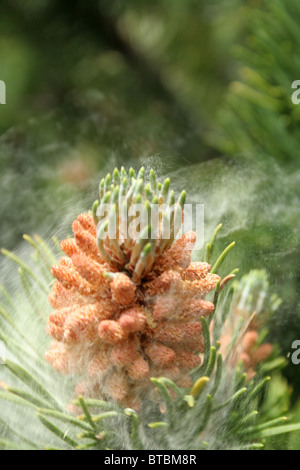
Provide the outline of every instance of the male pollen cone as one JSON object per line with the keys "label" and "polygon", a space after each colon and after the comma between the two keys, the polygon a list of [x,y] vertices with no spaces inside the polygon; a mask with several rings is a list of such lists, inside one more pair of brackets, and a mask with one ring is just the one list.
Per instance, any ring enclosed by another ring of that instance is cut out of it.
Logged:
{"label": "male pollen cone", "polygon": [[[150,396],[153,389],[150,377],[167,376],[180,386],[190,386],[189,372],[200,364],[204,346],[201,323],[201,317],[211,315],[215,306],[204,298],[215,288],[219,279],[218,275],[210,273],[210,265],[203,262],[191,262],[191,253],[196,240],[196,233],[188,232],[179,237],[174,221],[177,213],[182,220],[185,191],[181,194],[177,203],[167,180],[162,184],[156,183],[154,172],[150,172],[150,184],[144,184],[144,172],[142,168],[137,176],[131,168],[128,174],[123,169],[114,171],[113,178],[109,175],[100,183],[100,201],[95,202],[92,214],[80,214],[72,225],[74,237],[60,242],[65,255],[51,270],[55,280],[48,300],[54,310],[49,316],[47,331],[55,340],[45,358],[61,373],[82,375],[77,389],[87,397],[109,399],[138,410],[141,405],[141,397]],[[126,198],[126,211],[136,201],[142,202],[149,212],[150,200],[160,208],[165,201],[169,208],[160,219],[165,221],[167,216],[171,226],[170,239],[126,239],[121,232],[121,195]],[[100,239],[99,234],[107,224],[108,219],[98,216],[97,210],[105,200],[118,217],[117,239]]]}

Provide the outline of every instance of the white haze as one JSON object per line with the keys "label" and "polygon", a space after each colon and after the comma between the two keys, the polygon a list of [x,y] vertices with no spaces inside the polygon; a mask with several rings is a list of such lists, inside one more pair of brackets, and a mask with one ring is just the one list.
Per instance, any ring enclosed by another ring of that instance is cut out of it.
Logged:
{"label": "white haze", "polygon": [[[287,174],[276,165],[271,158],[259,159],[248,156],[237,158],[236,163],[221,159],[199,164],[188,164],[172,172],[172,161],[166,157],[153,157],[141,161],[148,171],[152,166],[162,178],[171,177],[171,186],[178,195],[183,188],[187,191],[187,202],[205,205],[205,240],[209,239],[214,229],[222,221],[224,225],[220,237],[230,239],[231,235],[256,228],[260,225],[270,226],[270,232],[276,227],[282,231],[282,243],[278,243],[265,254],[265,268],[274,257],[278,259],[291,254],[297,249],[299,236],[300,212],[299,197],[296,193],[300,178],[300,173]],[[48,349],[49,339],[45,332],[46,319],[50,311],[46,294],[42,293],[35,282],[32,287],[37,308],[36,320],[32,315],[32,308],[24,297],[19,283],[17,266],[8,260],[2,258],[0,271],[1,277],[0,283],[7,287],[12,296],[15,306],[13,318],[18,327],[28,340],[28,344],[9,327],[6,332],[9,337],[20,345],[20,358],[8,352],[8,357],[15,359],[26,368],[30,363],[32,372],[36,373],[63,405],[67,405],[72,397],[73,379],[64,378],[52,371],[48,365],[42,366],[38,361],[43,362],[43,354]],[[83,201],[78,195],[67,201],[62,201],[56,217],[47,229],[36,226],[35,232],[40,234],[48,242],[54,234],[60,239],[71,233],[71,224],[81,210],[89,210],[97,196],[98,180],[114,169],[114,157],[99,176],[92,181],[90,195]],[[54,437],[38,423],[31,410],[25,411],[21,407],[1,401],[1,414],[12,427],[16,427],[24,437],[30,436],[39,443],[47,442],[59,445]],[[18,256],[31,264],[32,248],[23,242],[15,250]],[[0,380],[21,388],[21,384],[14,380],[4,367],[0,365]],[[248,250],[240,239],[235,260],[241,252],[244,257]],[[175,441],[173,445],[189,446],[183,437],[180,443]],[[247,269],[251,269],[252,261],[249,253]],[[294,266],[287,275],[294,276]],[[289,244],[283,239],[288,232]],[[124,432],[124,443],[128,439]],[[197,256],[203,256],[203,249]],[[156,444],[149,442],[149,448]],[[39,360],[32,359],[36,356]]]}

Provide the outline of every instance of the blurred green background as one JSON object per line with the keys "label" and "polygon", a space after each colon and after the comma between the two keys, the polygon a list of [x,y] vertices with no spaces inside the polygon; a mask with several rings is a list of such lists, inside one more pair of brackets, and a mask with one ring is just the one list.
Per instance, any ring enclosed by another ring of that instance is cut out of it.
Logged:
{"label": "blurred green background", "polygon": [[[13,250],[21,240],[23,233],[51,232],[69,210],[71,200],[84,210],[96,199],[98,177],[118,165],[156,164],[161,174],[173,174],[178,187],[185,186],[194,201],[205,204],[206,238],[219,222],[225,223],[219,242],[220,250],[233,239],[237,241],[237,248],[231,257],[232,268],[238,266],[242,273],[255,268],[264,268],[268,272],[272,289],[283,298],[282,308],[270,323],[270,335],[279,343],[283,355],[287,355],[293,340],[300,339],[300,276],[299,261],[300,197],[299,132],[300,106],[292,103],[292,82],[300,79],[300,0],[181,0],[103,0],[99,1],[69,0],[2,0],[0,6],[0,79],[5,81],[7,89],[7,105],[0,105],[0,152],[1,222],[0,245]],[[291,400],[296,406],[300,390],[300,367],[289,363],[283,372],[292,391]],[[293,447],[300,446],[299,442],[294,440]]]}
{"label": "blurred green background", "polygon": [[159,155],[168,161],[168,170],[217,157],[224,153],[210,145],[208,135],[216,125],[216,114],[222,105],[227,88],[237,74],[237,63],[231,52],[232,46],[243,38],[249,22],[248,10],[253,8],[253,1],[247,5],[239,0],[210,1],[198,0],[169,0],[148,2],[141,0],[117,1],[103,0],[99,1],[17,0],[4,0],[0,6],[0,79],[5,81],[7,89],[7,105],[0,105],[1,187],[5,196],[0,207],[0,215],[6,226],[1,232],[0,244],[12,248],[24,233],[42,223],[34,200],[44,209],[44,215],[50,219],[63,195],[86,190],[90,185],[90,178],[102,171],[105,164],[110,171],[112,165],[129,163],[138,166],[150,156]]}

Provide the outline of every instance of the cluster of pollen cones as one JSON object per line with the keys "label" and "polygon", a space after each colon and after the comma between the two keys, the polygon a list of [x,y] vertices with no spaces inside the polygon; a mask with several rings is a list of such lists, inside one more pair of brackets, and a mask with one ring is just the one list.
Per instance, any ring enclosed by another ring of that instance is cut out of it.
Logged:
{"label": "cluster of pollen cones", "polygon": [[220,350],[225,358],[229,357],[229,362],[232,366],[236,366],[241,361],[244,369],[247,375],[245,380],[251,380],[256,374],[256,370],[257,366],[267,359],[271,354],[273,350],[273,345],[270,343],[259,344],[259,339],[258,326],[254,323],[237,339],[230,352],[227,351],[234,334],[233,328],[226,331],[227,326],[225,323],[225,329],[220,339],[221,346]]}
{"label": "cluster of pollen cones", "polygon": [[191,262],[191,252],[196,241],[195,232],[186,233],[156,255],[150,271],[138,279],[122,266],[114,261],[111,251],[112,262],[103,257],[97,246],[97,233],[93,216],[81,213],[73,223],[74,238],[63,240],[61,246],[66,256],[61,258],[58,264],[51,268],[55,279],[49,301],[54,310],[49,317],[47,329],[54,341],[45,356],[54,369],[64,374],[75,374],[81,376],[75,392],[87,397],[110,399],[138,411],[141,405],[141,398],[155,393],[149,378],[163,376],[172,379],[177,385],[188,388],[193,384],[188,373],[201,363],[201,354],[204,350],[201,317],[211,315],[215,306],[204,298],[215,288],[219,279],[218,275],[210,273],[210,265],[203,262]]}

